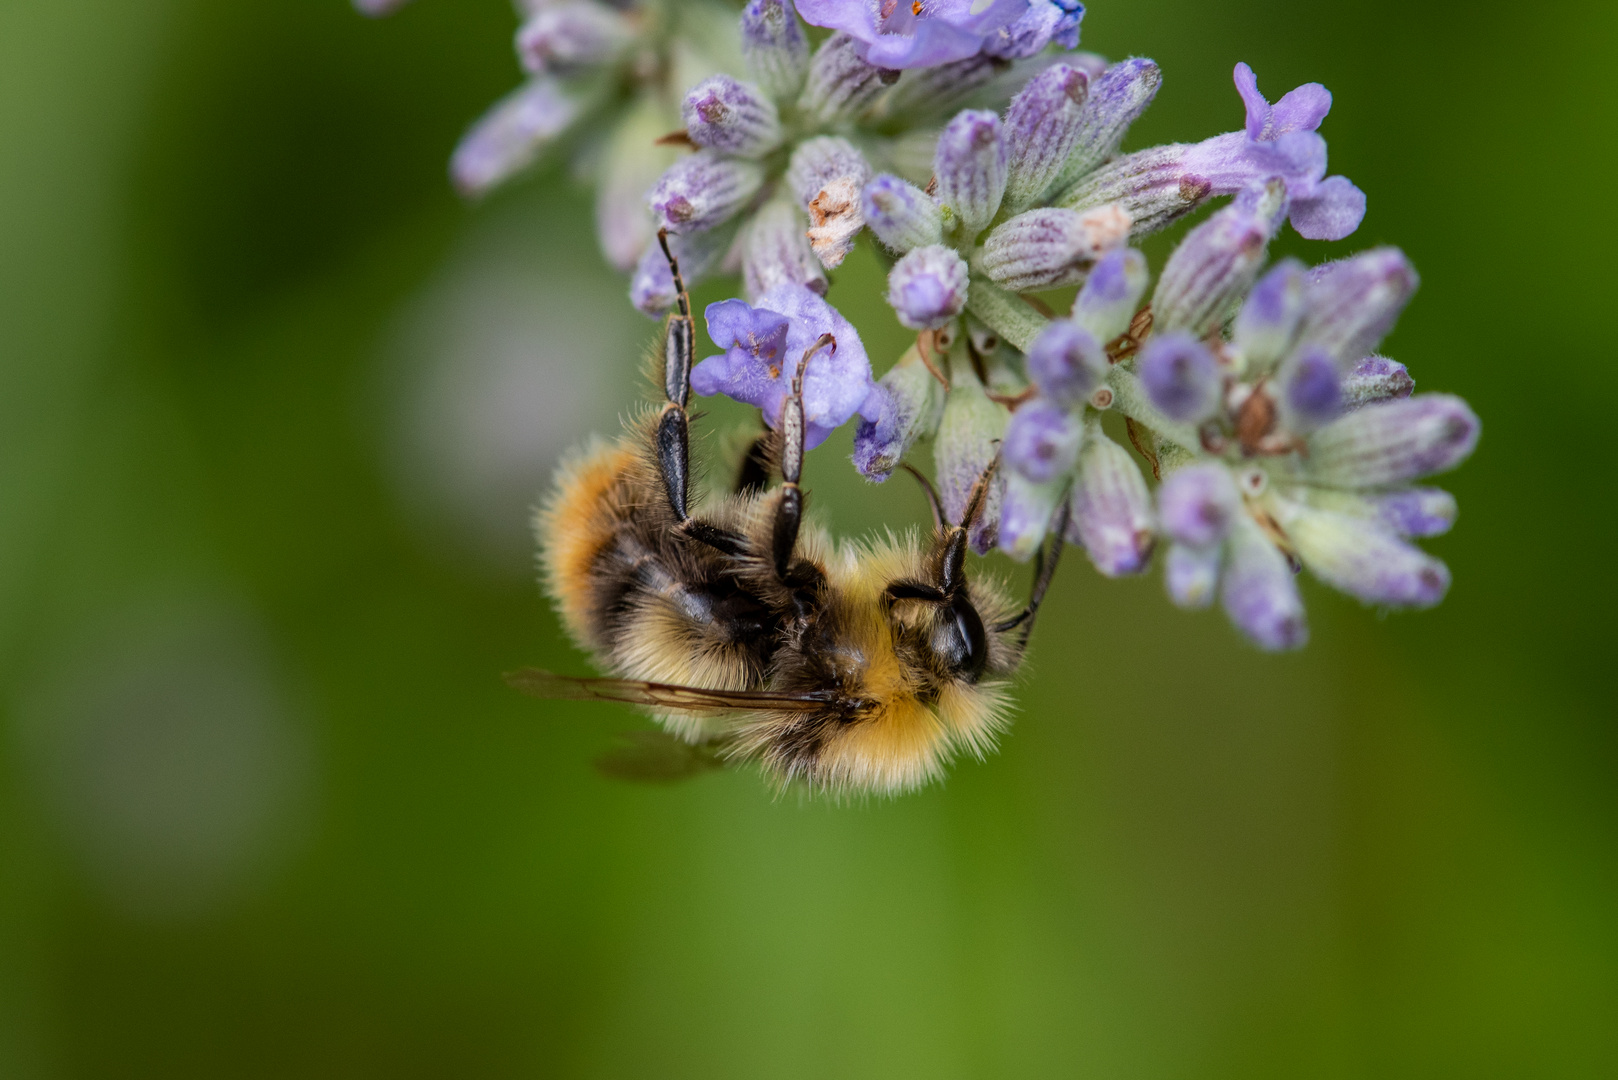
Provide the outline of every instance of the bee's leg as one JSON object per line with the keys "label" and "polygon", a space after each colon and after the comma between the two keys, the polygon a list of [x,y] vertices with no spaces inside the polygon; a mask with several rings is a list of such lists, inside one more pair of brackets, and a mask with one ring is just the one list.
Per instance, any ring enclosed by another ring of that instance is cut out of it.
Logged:
{"label": "bee's leg", "polygon": [[689,422],[686,410],[695,351],[695,326],[688,293],[676,260],[669,247],[665,230],[659,230],[658,241],[668,261],[677,294],[676,310],[668,318],[665,329],[664,356],[665,361],[664,384],[666,403],[658,420],[654,438],[660,474],[670,510],[684,533],[694,539],[727,554],[740,555],[746,550],[744,538],[691,517],[688,511],[689,469]]}
{"label": "bee's leg", "polygon": [[803,379],[808,362],[814,354],[828,344],[835,353],[836,341],[831,334],[822,334],[805,352],[799,362],[792,383],[791,393],[784,404],[780,426],[781,444],[781,471],[784,481],[776,508],[772,531],[772,552],[777,577],[785,581],[796,544],[803,512],[803,496],[799,484],[803,460],[806,429],[803,401]]}
{"label": "bee's leg", "polygon": [[1063,499],[1049,534],[1048,551],[1042,548],[1036,555],[1034,580],[1029,602],[1022,612],[1008,620],[994,625],[991,629],[997,632],[1008,631],[1021,625],[1020,647],[1027,645],[1036,615],[1055,573],[1064,544],[1070,513],[1068,500]]}

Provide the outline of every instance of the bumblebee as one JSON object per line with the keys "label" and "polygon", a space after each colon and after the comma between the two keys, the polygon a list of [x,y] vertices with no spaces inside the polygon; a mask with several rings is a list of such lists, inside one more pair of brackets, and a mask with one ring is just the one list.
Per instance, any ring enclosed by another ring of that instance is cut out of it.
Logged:
{"label": "bumblebee", "polygon": [[957,751],[983,757],[1010,719],[1010,678],[1022,662],[1033,620],[1056,567],[1065,522],[1058,522],[1048,551],[1041,551],[1029,602],[1019,610],[994,584],[969,579],[966,569],[967,531],[982,512],[995,466],[978,479],[961,522],[948,523],[930,483],[915,470],[932,511],[934,535],[839,544],[804,519],[805,495],[800,485],[805,425],[801,386],[808,363],[837,344],[826,334],[800,358],[777,430],[762,434],[747,455],[733,492],[692,507],[687,401],[697,333],[687,290],[664,240],[679,299],[663,330],[663,403],[630,420],[617,443],[597,442],[565,462],[535,520],[545,584],[571,636],[614,678],[572,678],[528,668],[508,677],[516,687],[540,697],[623,702],[647,707],[680,749],[719,762],[756,761],[776,782],[841,793],[901,794],[937,779]]}

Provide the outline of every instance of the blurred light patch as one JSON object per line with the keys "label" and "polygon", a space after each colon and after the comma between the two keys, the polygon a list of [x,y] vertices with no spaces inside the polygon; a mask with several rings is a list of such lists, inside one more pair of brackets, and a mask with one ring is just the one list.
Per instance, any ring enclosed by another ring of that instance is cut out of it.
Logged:
{"label": "blurred light patch", "polygon": [[271,659],[263,630],[249,612],[218,599],[168,600],[115,617],[58,652],[18,709],[19,728],[42,801],[66,835],[88,874],[117,908],[139,917],[164,920],[204,915],[266,880],[288,853],[309,800],[310,751]]}
{"label": "blurred light patch", "polygon": [[593,432],[615,433],[618,413],[645,395],[638,362],[655,328],[625,302],[625,283],[596,254],[588,203],[547,188],[527,198],[488,209],[441,271],[403,311],[386,350],[383,378],[394,409],[390,453],[398,492],[433,532],[449,535],[456,546],[487,564],[527,576],[533,563],[529,516],[563,453]]}

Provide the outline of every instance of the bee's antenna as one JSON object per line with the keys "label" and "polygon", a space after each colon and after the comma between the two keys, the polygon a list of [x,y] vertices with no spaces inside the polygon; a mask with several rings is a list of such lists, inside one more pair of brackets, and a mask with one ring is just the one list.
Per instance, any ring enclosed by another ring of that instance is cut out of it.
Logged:
{"label": "bee's antenna", "polygon": [[680,315],[687,318],[691,316],[690,299],[678,265],[678,260],[672,252],[668,240],[667,229],[659,228],[657,235],[658,243],[667,260],[677,294],[677,304]]}
{"label": "bee's antenna", "polygon": [[939,496],[931,481],[922,473],[907,463],[901,462],[899,466],[915,478],[921,487],[928,504],[934,526],[937,533],[941,534],[946,531],[947,525]]}

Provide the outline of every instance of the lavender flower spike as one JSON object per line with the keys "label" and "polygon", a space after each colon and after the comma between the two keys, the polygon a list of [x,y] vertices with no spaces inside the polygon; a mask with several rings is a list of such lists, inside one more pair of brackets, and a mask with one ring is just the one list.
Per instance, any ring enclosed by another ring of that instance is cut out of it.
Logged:
{"label": "lavender flower spike", "polygon": [[1365,602],[1382,606],[1427,608],[1443,599],[1450,583],[1450,574],[1444,564],[1366,519],[1325,511],[1301,510],[1286,519],[1285,526],[1304,563],[1312,573],[1334,587]]}
{"label": "lavender flower spike", "polygon": [[874,394],[869,361],[856,330],[822,298],[803,286],[787,284],[776,287],[761,297],[756,309],[737,299],[711,304],[706,311],[709,336],[727,352],[704,359],[691,372],[691,388],[700,395],[720,394],[760,407],[767,424],[777,426],[800,357],[821,334],[831,333],[837,346],[825,346],[812,357],[804,375],[803,396],[806,426],[806,449],[820,445],[831,432],[857,414],[873,420],[879,415],[880,401]]}
{"label": "lavender flower spike", "polygon": [[939,137],[934,166],[939,201],[950,215],[952,223],[958,224],[963,240],[973,239],[993,218],[1002,203],[1008,176],[1008,150],[999,117],[988,111],[962,111],[948,123]]}
{"label": "lavender flower spike", "polygon": [[1152,303],[1156,326],[1164,330],[1185,330],[1197,337],[1205,336],[1222,325],[1235,301],[1250,288],[1264,260],[1267,244],[1282,222],[1286,205],[1285,186],[1274,180],[1247,188],[1230,204],[1189,233],[1175,250],[1162,271]]}
{"label": "lavender flower spike", "polygon": [[457,189],[465,196],[481,195],[531,164],[546,145],[569,127],[578,116],[583,106],[550,78],[536,78],[495,105],[466,134],[452,156],[450,172]]}
{"label": "lavender flower spike", "polygon": [[968,295],[969,269],[964,259],[950,247],[935,244],[914,249],[897,262],[890,273],[887,299],[902,325],[915,330],[939,329],[964,310]]}
{"label": "lavender flower spike", "polygon": [[741,17],[741,40],[743,54],[751,72],[761,87],[779,102],[791,101],[801,92],[809,64],[808,40],[797,18],[790,0],[749,0]]}
{"label": "lavender flower spike", "polygon": [[1013,292],[1056,287],[1082,280],[1090,266],[1106,252],[1121,245],[1129,235],[1130,217],[1117,206],[1105,206],[1085,212],[1053,208],[1033,209],[999,224],[986,238],[978,256],[977,269]]}
{"label": "lavender flower spike", "polygon": [[964,0],[933,0],[926,4],[876,4],[861,0],[799,0],[799,12],[809,24],[844,32],[860,44],[860,57],[875,66],[894,69],[931,67],[974,56],[982,50],[986,38],[1020,18],[1030,7],[1028,0],[991,0],[987,4]]}
{"label": "lavender flower spike", "polygon": [[667,170],[652,189],[648,203],[660,226],[675,234],[705,231],[728,220],[740,211],[758,191],[764,180],[763,170],[753,162],[720,155],[710,150],[702,150],[677,162]]}
{"label": "lavender flower spike", "polygon": [[1314,483],[1350,490],[1391,486],[1454,467],[1470,455],[1480,434],[1480,421],[1462,399],[1448,395],[1431,394],[1369,405],[1340,418],[1311,435],[1305,472]]}
{"label": "lavender flower spike", "polygon": [[889,174],[881,174],[866,185],[862,195],[862,211],[866,222],[881,243],[891,251],[902,254],[923,246],[938,243],[942,237],[942,212],[931,196],[909,182]]}
{"label": "lavender flower spike", "polygon": [[1233,520],[1222,588],[1222,603],[1233,623],[1262,649],[1280,651],[1300,648],[1307,642],[1308,634],[1305,614],[1292,571],[1285,558],[1246,514],[1240,514]]}
{"label": "lavender flower spike", "polygon": [[783,134],[775,105],[754,88],[723,74],[712,76],[700,83],[686,95],[682,108],[682,116],[689,139],[697,145],[728,154],[753,158],[760,157],[780,145]]}
{"label": "lavender flower spike", "polygon": [[1221,382],[1217,363],[1207,348],[1194,338],[1182,332],[1171,332],[1152,339],[1143,351],[1139,363],[1140,379],[1152,404],[1170,419],[1198,424],[1212,416],[1220,404]]}
{"label": "lavender flower spike", "polygon": [[1127,330],[1140,304],[1148,279],[1148,270],[1145,256],[1135,249],[1115,249],[1101,257],[1090,271],[1074,301],[1071,313],[1074,321],[1101,342],[1107,342]]}
{"label": "lavender flower spike", "polygon": [[1005,199],[1012,213],[1027,208],[1039,198],[1061,170],[1078,138],[1090,82],[1083,72],[1065,64],[1057,64],[1038,74],[1013,98],[1006,112],[1006,140],[1009,148],[1008,173]]}
{"label": "lavender flower spike", "polygon": [[1127,451],[1101,433],[1099,422],[1088,422],[1084,445],[1079,455],[1077,477],[1070,501],[1072,510],[1067,539],[1083,546],[1096,569],[1105,576],[1114,577],[1144,572],[1155,544],[1156,530],[1150,495],[1139,470]]}

